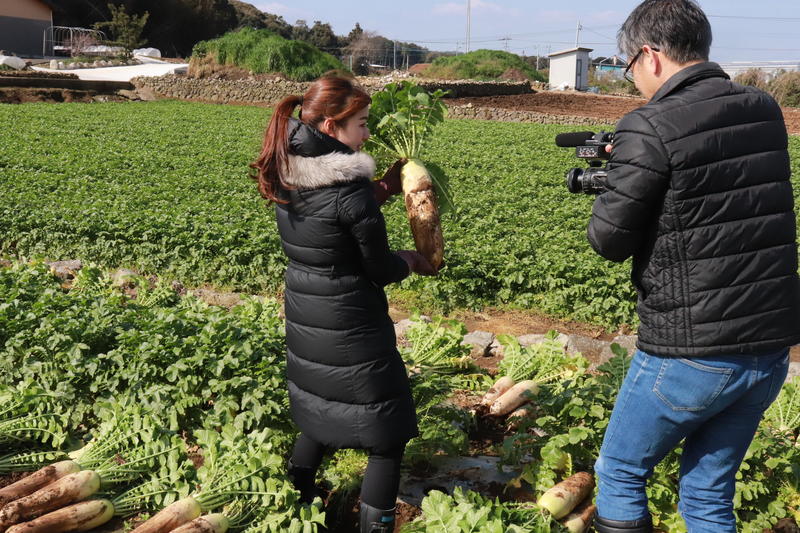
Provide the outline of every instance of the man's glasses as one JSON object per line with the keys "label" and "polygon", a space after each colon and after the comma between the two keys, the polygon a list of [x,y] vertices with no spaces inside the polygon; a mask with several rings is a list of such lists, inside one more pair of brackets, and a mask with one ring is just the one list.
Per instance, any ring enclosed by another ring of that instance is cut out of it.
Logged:
{"label": "man's glasses", "polygon": [[[633,59],[629,62],[624,72],[623,78],[630,83],[634,83],[633,71],[631,72],[632,67],[637,61],[643,52],[643,48],[640,48],[638,52],[634,55]],[[659,48],[651,47],[651,50],[658,52],[660,51]]]}

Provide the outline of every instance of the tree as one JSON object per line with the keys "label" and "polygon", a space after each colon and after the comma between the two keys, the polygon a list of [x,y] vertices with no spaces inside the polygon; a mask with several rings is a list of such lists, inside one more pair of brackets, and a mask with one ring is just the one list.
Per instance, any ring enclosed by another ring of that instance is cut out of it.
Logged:
{"label": "tree", "polygon": [[108,4],[108,8],[111,13],[111,20],[94,24],[95,29],[100,29],[107,28],[111,33],[113,40],[113,44],[120,46],[125,50],[125,55],[129,57],[132,55],[132,50],[145,44],[146,42],[142,37],[143,30],[149,16],[149,12],[145,11],[143,15],[129,15],[123,6],[116,6],[113,4]]}
{"label": "tree", "polygon": [[355,26],[344,40],[345,46],[349,45],[357,40],[363,35],[364,31],[358,22],[356,22]]}
{"label": "tree", "polygon": [[314,21],[314,24],[310,30],[306,42],[321,50],[332,54],[336,54],[339,43],[339,39],[332,30],[330,24],[319,21]]}
{"label": "tree", "polygon": [[292,29],[292,33],[291,38],[294,40],[308,41],[310,30],[305,20],[300,19],[296,21]]}
{"label": "tree", "polygon": [[377,63],[386,64],[389,60],[393,51],[393,42],[385,38],[374,32],[363,32],[359,38],[349,44],[344,50],[344,55],[343,62],[348,66],[352,60],[352,68],[353,72],[360,75],[364,75],[368,74],[370,69],[369,65]]}
{"label": "tree", "polygon": [[282,16],[264,12],[252,5],[238,0],[228,0],[231,6],[235,9],[237,22],[237,28],[250,27],[256,29],[266,29],[282,37],[289,39],[292,35],[292,26],[285,21]]}
{"label": "tree", "polygon": [[265,13],[266,22],[265,23],[265,28],[287,39],[291,38],[292,32],[292,27],[281,16],[269,13]]}

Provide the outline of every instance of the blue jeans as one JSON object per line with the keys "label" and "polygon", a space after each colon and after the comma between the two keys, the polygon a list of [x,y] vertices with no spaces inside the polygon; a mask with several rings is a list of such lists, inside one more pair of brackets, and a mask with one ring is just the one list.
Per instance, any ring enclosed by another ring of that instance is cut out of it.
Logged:
{"label": "blue jeans", "polygon": [[619,393],[595,467],[599,482],[597,501],[598,515],[609,520],[631,521],[649,517],[645,486],[655,467],[672,449],[685,439],[680,468],[680,511],[690,533],[737,533],[732,503],[735,491],[735,477],[764,412],[777,396],[787,375],[789,359],[788,348],[774,353],[757,355],[734,355],[691,359],[660,357],[637,351]]}

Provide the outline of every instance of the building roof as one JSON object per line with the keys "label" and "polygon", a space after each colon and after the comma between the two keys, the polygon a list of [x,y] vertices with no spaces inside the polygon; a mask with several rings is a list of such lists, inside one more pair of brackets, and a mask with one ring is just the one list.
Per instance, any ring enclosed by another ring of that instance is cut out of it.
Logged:
{"label": "building roof", "polygon": [[593,49],[582,47],[576,47],[578,48],[573,48],[565,50],[552,53],[547,56],[551,58],[557,56],[564,55],[579,52],[589,52],[593,51]]}
{"label": "building roof", "polygon": [[58,10],[58,6],[55,1],[56,0],[32,0],[38,2],[44,5],[53,11]]}

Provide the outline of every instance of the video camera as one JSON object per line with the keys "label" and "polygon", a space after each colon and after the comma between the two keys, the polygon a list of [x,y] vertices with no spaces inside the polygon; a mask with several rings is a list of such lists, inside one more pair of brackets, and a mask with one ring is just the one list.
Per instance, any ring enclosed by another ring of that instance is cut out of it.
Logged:
{"label": "video camera", "polygon": [[597,133],[591,132],[571,132],[557,135],[555,141],[558,147],[576,147],[576,157],[587,160],[589,169],[573,168],[566,172],[566,185],[570,193],[601,194],[607,190],[607,167],[603,164],[610,158],[610,153],[606,151],[606,147],[612,144],[614,132],[602,132]]}

